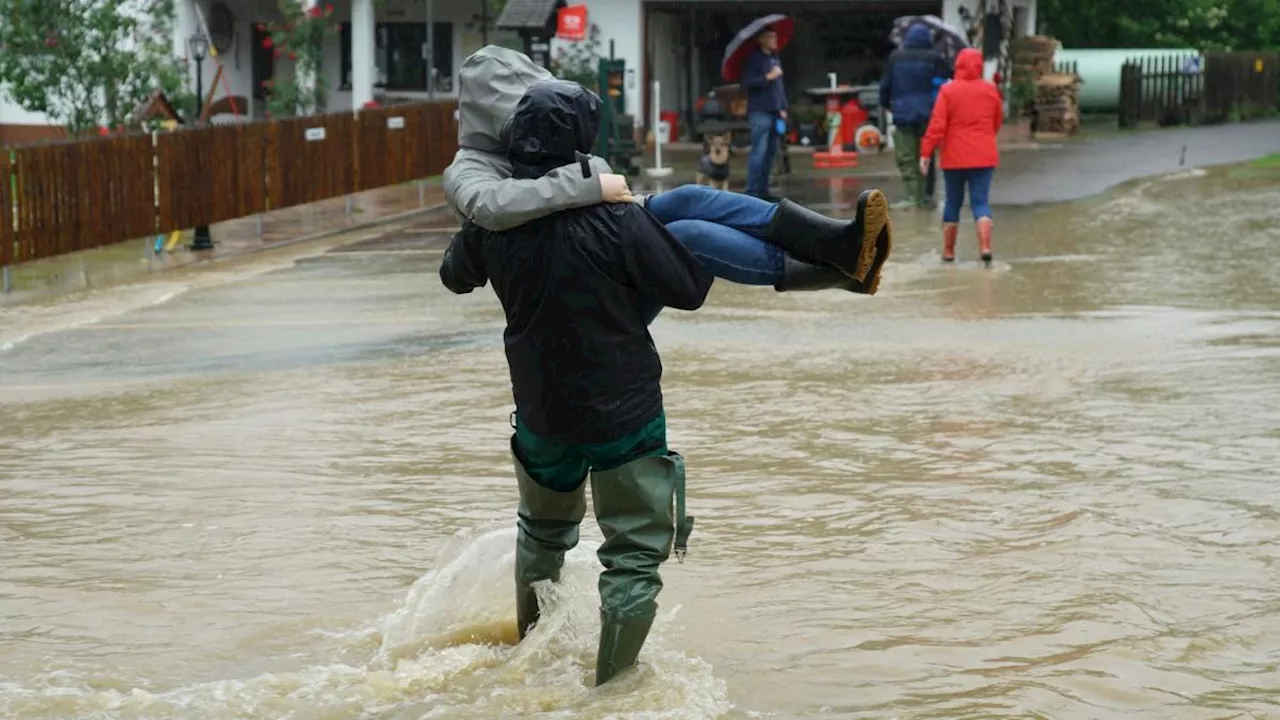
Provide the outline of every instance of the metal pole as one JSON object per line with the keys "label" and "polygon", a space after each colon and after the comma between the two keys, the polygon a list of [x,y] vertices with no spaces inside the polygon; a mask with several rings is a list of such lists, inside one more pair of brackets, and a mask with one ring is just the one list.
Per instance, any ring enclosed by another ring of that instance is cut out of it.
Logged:
{"label": "metal pole", "polygon": [[425,181],[420,179],[417,181],[418,199],[419,207],[424,206],[425,202]]}
{"label": "metal pole", "polygon": [[426,70],[427,92],[429,100],[433,100],[435,87],[434,76],[434,25],[433,18],[434,4],[433,0],[425,0],[426,28],[426,40],[424,54],[424,58]]}
{"label": "metal pole", "polygon": [[[196,111],[195,124],[199,126],[203,113],[203,95],[204,91],[202,73],[204,57],[197,57],[196,70]],[[202,225],[195,228],[193,243],[189,248],[194,251],[202,251],[213,250],[214,246],[211,239],[210,230],[207,225]]]}
{"label": "metal pole", "polygon": [[345,211],[348,218],[353,214],[354,204],[354,199],[353,195],[346,195],[346,207]]}
{"label": "metal pole", "polygon": [[263,215],[260,213],[256,215],[256,227],[257,235],[260,239],[263,235],[264,231],[264,220]]}
{"label": "metal pole", "polygon": [[2,273],[3,277],[2,284],[2,290],[5,294],[11,292],[13,287],[12,278],[12,271],[10,266],[4,265]]}

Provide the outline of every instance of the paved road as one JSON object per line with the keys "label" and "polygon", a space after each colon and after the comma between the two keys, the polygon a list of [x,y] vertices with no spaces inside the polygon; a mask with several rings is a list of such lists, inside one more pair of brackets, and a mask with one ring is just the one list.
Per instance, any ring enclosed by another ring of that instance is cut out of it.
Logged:
{"label": "paved road", "polygon": [[1018,150],[1004,153],[992,192],[993,203],[1005,205],[1073,200],[1098,194],[1116,185],[1139,178],[1169,173],[1190,167],[1241,162],[1280,152],[1280,122],[1267,122],[1174,129],[1127,134],[1093,140],[1074,141],[1038,150]]}

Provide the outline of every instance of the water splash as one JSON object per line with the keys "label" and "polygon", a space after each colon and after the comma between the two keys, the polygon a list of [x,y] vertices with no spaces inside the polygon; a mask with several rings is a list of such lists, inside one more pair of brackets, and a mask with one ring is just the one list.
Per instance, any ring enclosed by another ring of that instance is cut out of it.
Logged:
{"label": "water splash", "polygon": [[317,664],[294,671],[215,681],[165,690],[103,688],[102,680],[61,676],[42,678],[39,688],[0,679],[0,717],[47,718],[109,718],[161,720],[196,717],[271,718],[275,720],[310,720],[314,718],[468,718],[528,716],[537,713],[547,717],[682,718],[715,718],[729,710],[725,685],[705,662],[662,647],[662,630],[672,614],[660,618],[637,670],[600,689],[594,688],[594,658],[599,629],[595,580],[599,567],[593,555],[594,543],[584,543],[568,555],[562,581],[537,588],[544,608],[542,619],[525,640],[517,645],[512,593],[515,530],[458,533],[442,550],[437,566],[414,583],[400,607],[369,627],[341,635],[354,644],[363,644],[371,635],[380,636],[378,647],[366,664]]}

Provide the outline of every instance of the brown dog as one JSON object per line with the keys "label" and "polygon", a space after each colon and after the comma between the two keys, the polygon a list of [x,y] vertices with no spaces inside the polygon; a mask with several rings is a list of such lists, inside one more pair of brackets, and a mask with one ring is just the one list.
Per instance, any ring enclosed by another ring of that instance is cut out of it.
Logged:
{"label": "brown dog", "polygon": [[699,160],[696,171],[695,182],[700,185],[706,185],[721,190],[727,190],[730,171],[729,163],[731,154],[730,137],[729,133],[720,135],[709,135],[704,138],[704,154]]}

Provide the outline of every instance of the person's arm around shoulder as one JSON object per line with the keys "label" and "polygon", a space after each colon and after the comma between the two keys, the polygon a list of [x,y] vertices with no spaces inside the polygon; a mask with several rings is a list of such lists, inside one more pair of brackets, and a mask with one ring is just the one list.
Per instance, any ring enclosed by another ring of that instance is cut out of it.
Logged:
{"label": "person's arm around shoulder", "polygon": [[464,223],[463,227],[454,235],[443,257],[439,272],[440,278],[445,287],[455,294],[466,294],[486,284],[488,279],[483,260],[482,247],[488,236],[488,231],[471,223]]}
{"label": "person's arm around shoulder", "polygon": [[714,279],[691,252],[682,244],[654,217],[637,205],[623,210],[619,223],[626,273],[637,288],[654,296],[662,306],[691,311],[698,309],[704,302]]}
{"label": "person's arm around shoulder", "polygon": [[445,170],[443,180],[446,201],[464,218],[488,230],[501,231],[520,226],[530,221],[568,209],[606,202],[631,201],[630,191],[624,176],[611,174],[611,169],[603,159],[592,157],[592,177],[585,177],[578,163],[563,166],[538,179],[512,179],[504,173],[508,166],[496,163],[488,154],[463,148],[459,150],[452,164]]}

